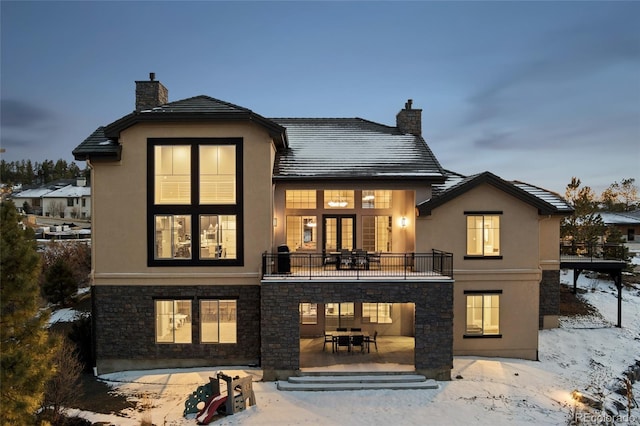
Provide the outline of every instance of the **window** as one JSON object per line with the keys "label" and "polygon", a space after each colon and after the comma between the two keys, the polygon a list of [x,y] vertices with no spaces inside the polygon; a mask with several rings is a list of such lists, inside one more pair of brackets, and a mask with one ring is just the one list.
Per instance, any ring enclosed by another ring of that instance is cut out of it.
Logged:
{"label": "window", "polygon": [[237,300],[200,300],[201,332],[201,343],[237,343]]}
{"label": "window", "polygon": [[474,214],[467,215],[467,256],[500,256],[500,216],[496,215]]}
{"label": "window", "polygon": [[148,210],[149,254],[149,266],[228,265],[242,265],[242,163],[242,139],[201,138],[163,139],[148,139]]}
{"label": "window", "polygon": [[171,259],[176,258],[191,259],[191,241],[190,237],[191,221],[190,216],[174,215],[156,215],[155,220],[156,252],[155,259]]}
{"label": "window", "polygon": [[500,336],[499,318],[500,312],[500,291],[495,292],[481,292],[477,293],[465,292],[466,298],[466,326],[465,335],[470,336]]}
{"label": "window", "polygon": [[354,319],[354,302],[345,302],[343,303],[327,303],[325,306],[325,317],[332,318],[330,317],[352,320]]}
{"label": "window", "polygon": [[301,324],[317,324],[317,304],[311,303],[299,303],[300,321]]}
{"label": "window", "polygon": [[324,190],[324,208],[331,209],[354,209],[354,190]]}
{"label": "window", "polygon": [[287,216],[286,221],[286,227],[287,245],[291,251],[296,251],[299,249],[312,250],[316,250],[317,246],[317,220],[316,216]]}
{"label": "window", "polygon": [[192,329],[191,320],[192,316],[190,300],[155,300],[155,307],[156,329],[156,343],[192,343],[191,330]]}
{"label": "window", "polygon": [[376,323],[392,323],[391,311],[392,311],[392,303],[362,303],[363,314],[363,322]]}
{"label": "window", "polygon": [[390,252],[392,247],[392,216],[362,216],[362,241],[363,249],[370,252]]}
{"label": "window", "polygon": [[286,209],[316,209],[316,190],[286,190],[285,194],[286,204]]}
{"label": "window", "polygon": [[74,205],[74,199],[72,198],[67,198],[67,206],[69,207],[73,207]]}
{"label": "window", "polygon": [[236,259],[236,215],[201,215],[199,231],[200,233],[200,259]]}
{"label": "window", "polygon": [[392,190],[362,190],[362,208],[367,209],[387,209],[392,207]]}

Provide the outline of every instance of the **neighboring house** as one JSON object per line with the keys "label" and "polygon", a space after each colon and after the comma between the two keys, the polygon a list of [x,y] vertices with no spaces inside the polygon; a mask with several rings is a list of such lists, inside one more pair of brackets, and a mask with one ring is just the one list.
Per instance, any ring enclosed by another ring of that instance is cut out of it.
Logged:
{"label": "neighboring house", "polygon": [[68,185],[64,187],[48,193],[42,196],[44,214],[48,216],[64,218],[90,219],[91,215],[91,188],[86,185],[86,180],[82,178],[77,180],[76,185]]}
{"label": "neighboring house", "polygon": [[600,215],[607,226],[613,226],[619,230],[626,242],[637,242],[640,238],[640,210],[628,212],[599,212]]}
{"label": "neighboring house", "polygon": [[86,185],[86,180],[83,176],[74,180],[67,179],[54,182],[39,188],[29,189],[13,194],[12,197],[17,208],[21,209],[26,201],[34,214],[54,217],[67,218],[89,219],[91,212],[91,188]]}
{"label": "neighboring house", "polygon": [[454,353],[537,358],[537,328],[556,325],[559,305],[559,226],[561,217],[573,211],[559,196],[531,185],[505,181],[489,173],[465,177],[443,169],[421,135],[421,111],[408,102],[396,117],[396,126],[388,126],[361,119],[265,118],[248,109],[203,95],[169,103],[167,89],[151,75],[150,81],[136,81],[136,111],[94,132],[73,151],[76,160],[90,163],[94,190],[92,196],[92,290],[96,361],[99,373],[134,368],[146,368],[260,364],[266,381],[294,376],[300,368],[300,337],[323,335],[324,330],[340,326],[359,327],[371,333],[415,337],[415,370],[432,378],[449,380]]}

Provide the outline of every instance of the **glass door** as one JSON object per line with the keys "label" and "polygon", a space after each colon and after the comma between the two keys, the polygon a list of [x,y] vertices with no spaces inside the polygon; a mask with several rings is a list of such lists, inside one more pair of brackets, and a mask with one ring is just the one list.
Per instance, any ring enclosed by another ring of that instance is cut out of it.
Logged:
{"label": "glass door", "polygon": [[325,215],[323,218],[323,225],[324,233],[323,237],[324,243],[323,242],[324,249],[327,253],[332,252],[337,252],[341,250],[353,250],[355,246],[355,215]]}

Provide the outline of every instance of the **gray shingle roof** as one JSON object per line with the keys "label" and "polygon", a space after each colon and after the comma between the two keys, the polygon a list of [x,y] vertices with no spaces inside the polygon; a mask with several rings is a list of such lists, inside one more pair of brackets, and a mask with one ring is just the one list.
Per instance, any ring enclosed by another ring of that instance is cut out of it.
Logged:
{"label": "gray shingle roof", "polygon": [[97,129],[79,145],[72,151],[75,159],[81,161],[85,161],[89,157],[98,157],[120,159],[121,147],[117,141],[107,138],[104,131],[104,127],[101,126]]}
{"label": "gray shingle roof", "polygon": [[445,183],[433,186],[432,198],[418,204],[418,209],[421,215],[429,215],[433,209],[438,207],[481,184],[489,184],[537,208],[540,214],[555,214],[570,215],[574,210],[562,197],[555,193],[526,183],[517,181],[509,182],[489,172],[484,172],[466,177],[454,172],[446,171],[448,176]]}
{"label": "gray shingle roof", "polygon": [[360,178],[375,179],[410,179],[440,181],[444,178],[443,169],[423,139],[418,136],[400,133],[397,128],[383,125],[358,118],[273,118],[271,119],[286,128],[289,148],[277,154],[274,170],[274,179],[356,179]]}
{"label": "gray shingle roof", "polygon": [[229,121],[240,120],[253,122],[265,128],[272,136],[277,146],[281,149],[285,148],[287,144],[285,130],[276,123],[265,118],[244,107],[239,106],[204,95],[168,103],[151,109],[133,112],[103,127],[100,127],[74,150],[73,154],[76,160],[85,160],[90,157],[112,157],[116,160],[120,158],[121,147],[117,141],[121,131],[139,122],[189,122],[222,120]]}

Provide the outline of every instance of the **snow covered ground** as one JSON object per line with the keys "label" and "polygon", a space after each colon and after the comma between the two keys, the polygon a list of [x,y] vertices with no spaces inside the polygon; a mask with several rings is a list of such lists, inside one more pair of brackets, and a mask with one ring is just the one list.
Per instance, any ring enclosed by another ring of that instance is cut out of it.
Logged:
{"label": "snow covered ground", "polygon": [[[231,375],[252,375],[257,404],[238,414],[219,418],[212,425],[341,425],[383,425],[387,424],[410,425],[438,424],[457,425],[568,425],[574,419],[576,424],[601,424],[607,420],[615,424],[640,425],[640,408],[634,408],[630,417],[624,409],[615,417],[587,407],[571,398],[573,390],[598,396],[610,407],[614,399],[626,403],[626,399],[613,391],[626,369],[640,359],[640,286],[623,290],[622,328],[617,328],[617,291],[612,281],[580,275],[578,287],[587,291],[583,297],[598,310],[599,314],[587,317],[562,317],[560,329],[540,331],[539,361],[497,358],[455,357],[451,381],[441,382],[438,390],[387,390],[312,392],[285,392],[276,390],[276,382],[261,382],[261,370],[247,367],[140,371],[121,372],[100,376],[117,392],[139,402],[138,409],[110,415],[69,410],[68,414],[84,417],[92,421],[124,426],[137,425],[143,420],[159,425],[196,425],[195,416],[182,417],[185,399],[219,370]],[[569,286],[573,284],[572,271],[562,271],[561,281]],[[640,382],[635,382],[634,391],[636,401],[640,402]],[[404,371],[407,366],[396,366]]]}

